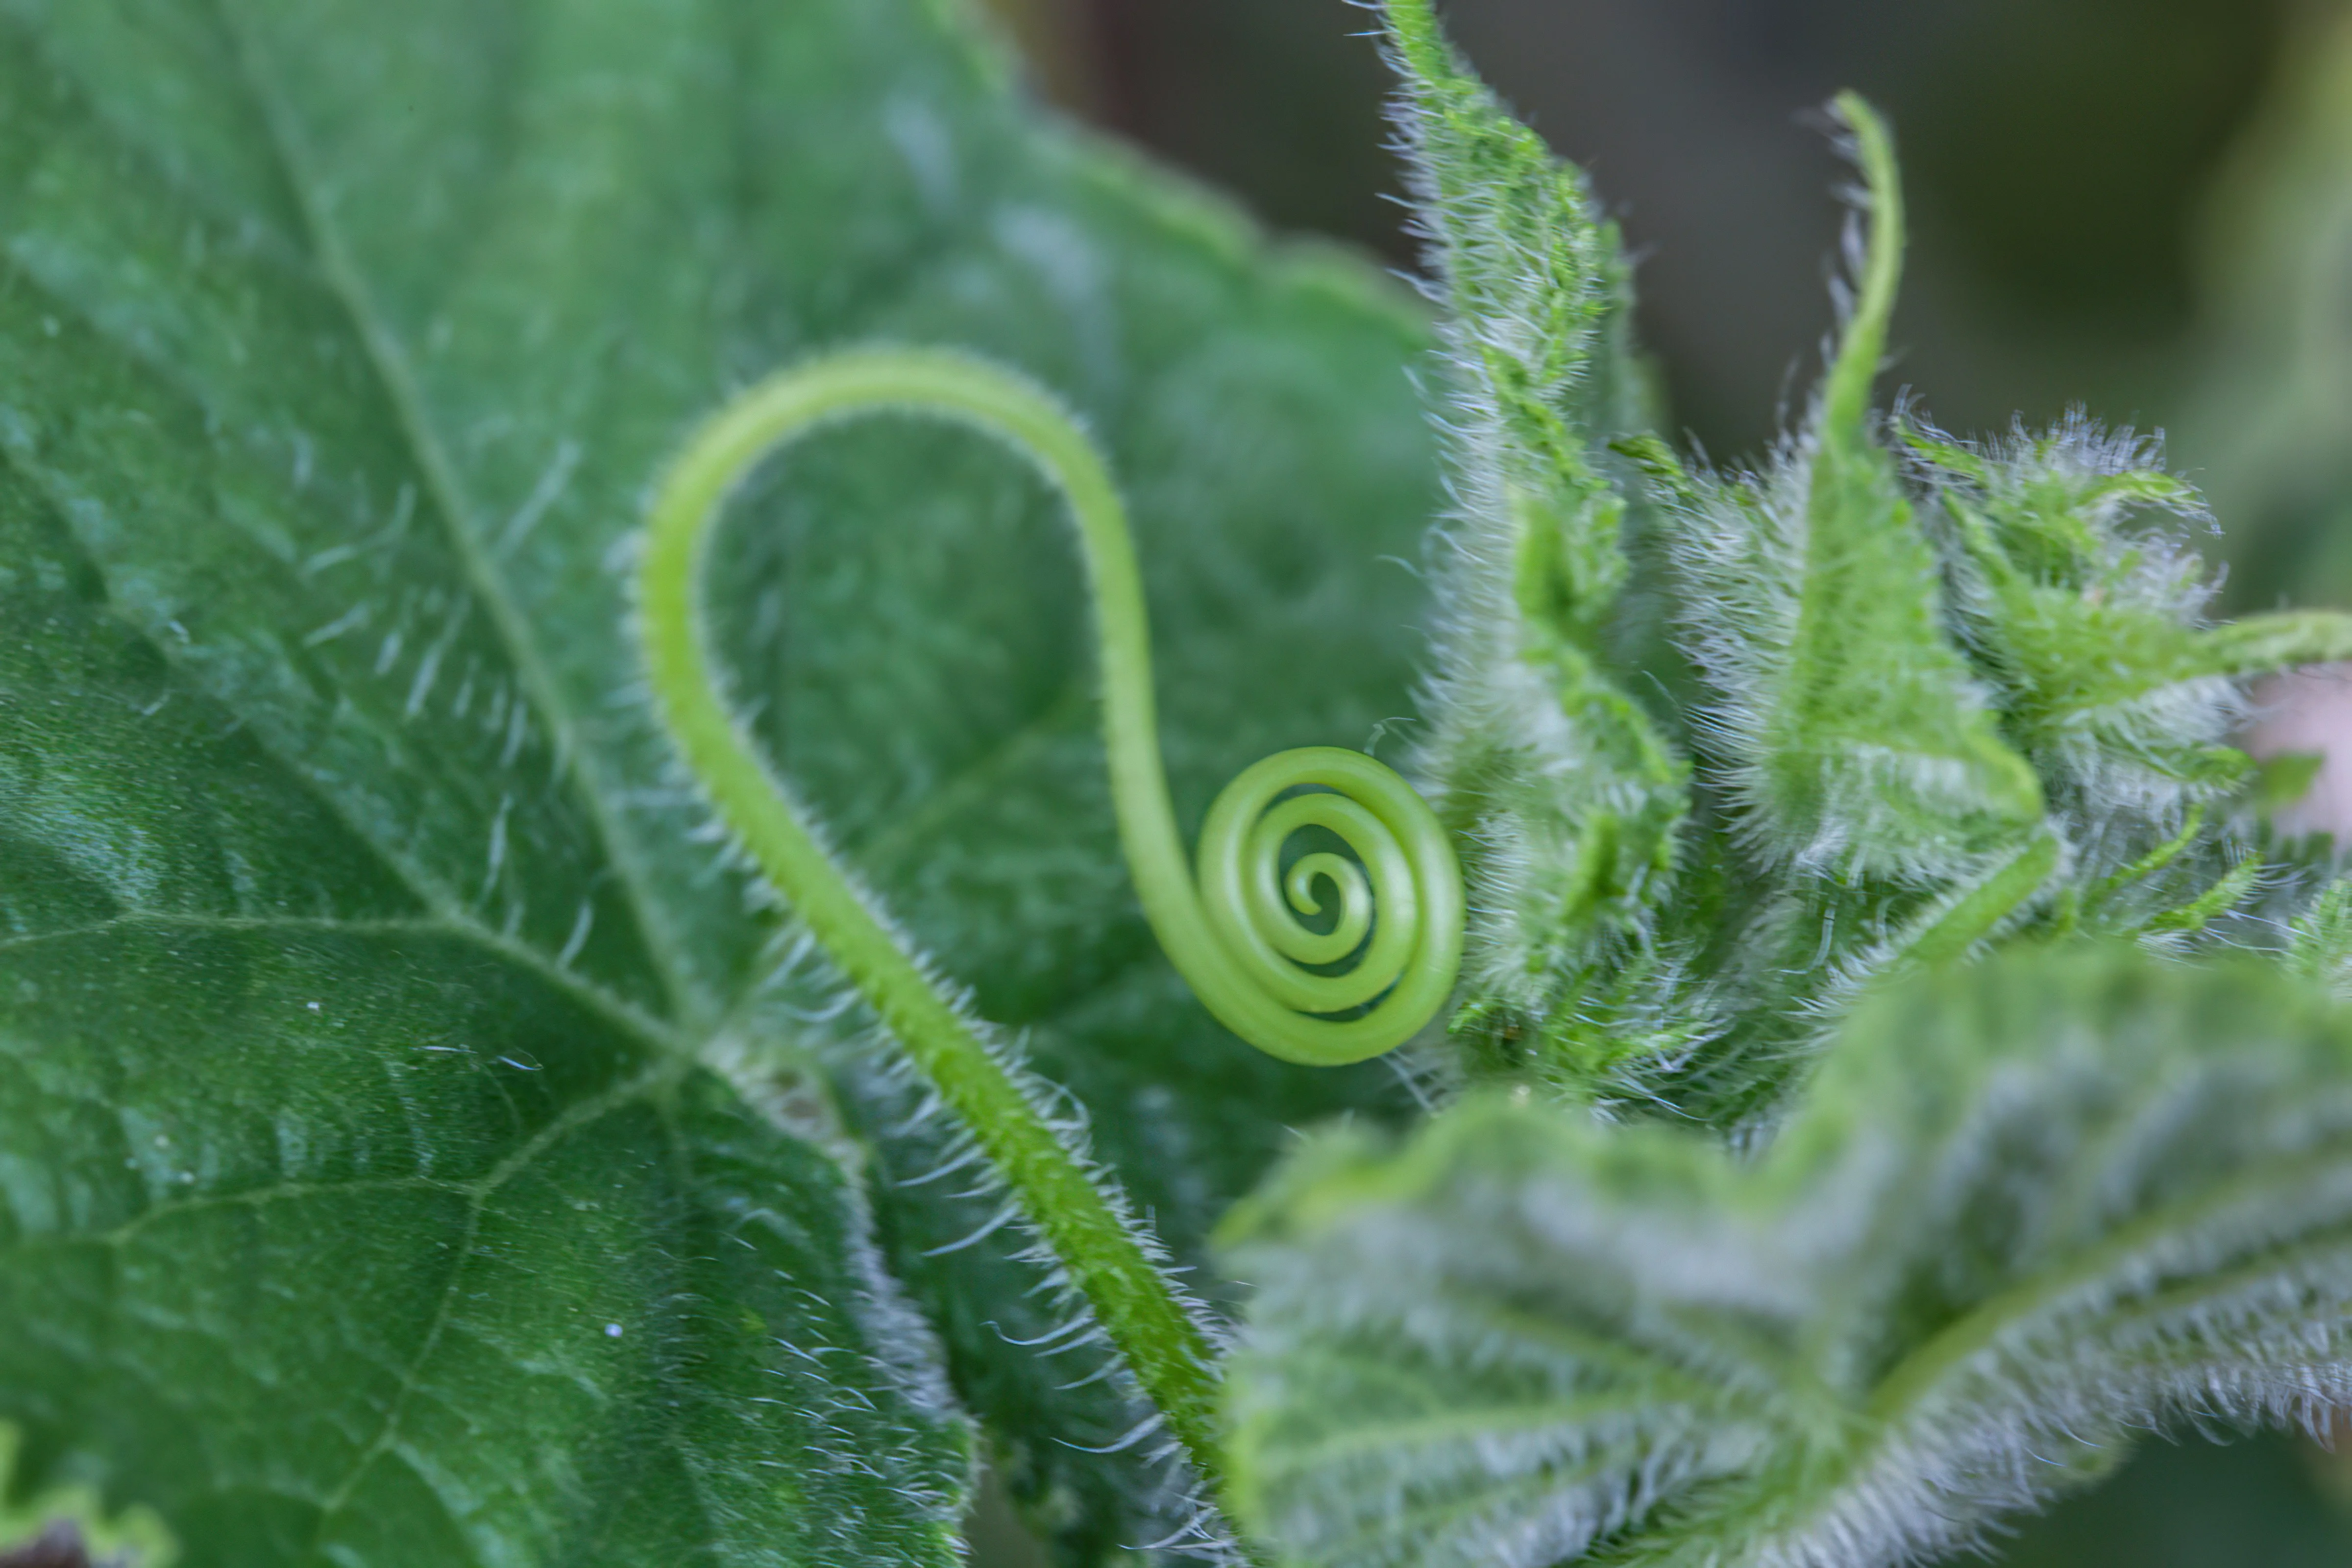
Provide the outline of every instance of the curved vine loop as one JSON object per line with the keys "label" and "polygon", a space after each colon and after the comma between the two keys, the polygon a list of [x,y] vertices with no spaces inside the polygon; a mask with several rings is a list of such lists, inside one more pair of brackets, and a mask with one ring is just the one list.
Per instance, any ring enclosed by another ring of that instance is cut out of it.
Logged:
{"label": "curved vine loop", "polygon": [[[773,450],[824,424],[891,410],[954,419],[1004,442],[1064,493],[1077,530],[1095,604],[1107,752],[1121,842],[1149,920],[1167,953],[1209,1010],[1244,1040],[1277,1057],[1312,1065],[1339,1065],[1382,1054],[1415,1034],[1446,1001],[1459,966],[1464,917],[1463,884],[1452,846],[1428,806],[1396,773],[1365,754],[1329,747],[1278,752],[1246,770],[1217,797],[1202,831],[1197,884],[1186,863],[1171,805],[1157,734],[1145,602],[1124,507],[1099,451],[1053,396],[1021,375],[976,358],[941,351],[877,348],[839,353],[782,371],[743,394],[698,432],[656,495],[639,580],[651,683],[670,725],[724,816],[820,938],[841,952],[823,910],[847,895],[835,869],[719,697],[697,590],[716,518],[731,489]],[[1336,834],[1357,858],[1318,848],[1281,867],[1286,841],[1308,826]],[[1300,917],[1337,910],[1333,929],[1317,933]],[[770,852],[787,837],[807,851]]]}

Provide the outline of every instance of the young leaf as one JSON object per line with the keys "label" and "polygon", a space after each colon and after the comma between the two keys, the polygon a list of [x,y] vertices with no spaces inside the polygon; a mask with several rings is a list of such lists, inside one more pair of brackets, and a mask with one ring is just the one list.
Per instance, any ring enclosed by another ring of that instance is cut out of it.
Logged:
{"label": "young leaf", "polygon": [[2057,810],[2118,840],[2108,855],[2132,841],[2116,828],[2172,833],[2188,807],[2210,801],[2247,778],[2251,762],[2223,743],[2243,718],[2245,680],[2279,668],[2352,656],[2352,618],[2316,611],[2278,613],[2209,626],[2202,613],[2212,590],[2198,556],[2161,527],[2135,526],[2137,513],[2194,519],[2203,510],[2195,489],[2158,468],[2155,445],[2074,422],[2050,432],[1975,448],[1915,430],[1912,449],[1940,491],[1956,602],[1969,647],[2000,694],[2005,729],[2033,761]]}
{"label": "young leaf", "polygon": [[[2153,468],[2152,449],[2075,422],[2045,437],[1969,447],[1903,421],[1908,464],[1885,451],[1870,396],[1887,342],[1905,232],[1890,136],[1858,99],[1838,102],[1865,180],[1870,221],[1844,332],[1807,422],[1760,476],[1689,468],[1657,437],[1627,432],[1622,265],[1579,178],[1507,117],[1445,47],[1426,4],[1388,7],[1421,216],[1443,262],[1452,391],[1437,419],[1451,436],[1460,508],[1443,586],[1448,620],[1425,756],[1473,880],[1467,994],[1453,1031],[1470,1077],[1500,1078],[1620,1108],[1658,1104],[1721,1127],[1765,1115],[1866,981],[1904,966],[1965,958],[2019,933],[2124,932],[2171,949],[2236,941],[2273,948],[2323,879],[2270,865],[2240,815],[2210,809],[2243,782],[2249,763],[2226,744],[2252,674],[2352,651],[2352,620],[2309,611],[2209,626],[2196,559],[2159,531],[2130,528],[2135,511],[2197,512],[2193,490]],[[1646,479],[1661,516],[1628,535],[1626,469]],[[1643,630],[1665,604],[1689,663]],[[1628,586],[1662,552],[1669,568]]]}
{"label": "young leaf", "polygon": [[1769,862],[1928,884],[1977,868],[1990,852],[2016,849],[2041,816],[2042,803],[2032,769],[2001,740],[1986,697],[1945,631],[1936,560],[1892,460],[1874,437],[1871,394],[1885,349],[1906,237],[1900,192],[1889,134],[1869,108],[1850,95],[1838,101],[1867,185],[1870,228],[1851,315],[1808,426],[1764,476],[1701,486],[1680,536],[1687,644],[1717,693],[1710,731],[1718,737],[1750,846]]}
{"label": "young leaf", "polygon": [[[908,0],[829,0],[751,17],[615,0],[505,0],[491,5],[0,4],[0,441],[12,518],[63,531],[49,575],[102,598],[182,695],[116,727],[108,807],[30,836],[12,896],[52,923],[165,911],[189,881],[226,899],[281,861],[338,895],[321,919],[391,900],[642,1020],[681,1056],[719,1063],[761,1103],[791,1036],[826,1036],[797,1015],[824,966],[776,978],[792,933],[724,860],[635,690],[621,568],[645,487],[682,432],[743,379],[839,341],[883,336],[965,345],[1026,367],[1094,417],[1133,500],[1166,685],[1163,729],[1181,812],[1268,750],[1364,737],[1402,710],[1418,587],[1380,556],[1406,554],[1429,504],[1425,438],[1402,371],[1423,341],[1419,322],[1349,265],[1267,258],[1232,218],[1032,123],[942,11]],[[882,423],[817,442],[742,505],[715,608],[741,698],[883,900],[1094,1114],[1100,1149],[1181,1248],[1270,1157],[1289,1124],[1396,1098],[1383,1068],[1325,1075],[1268,1062],[1211,1025],[1154,953],[1121,869],[1087,710],[1079,595],[1056,519],[1013,463],[951,435]],[[874,1152],[880,1226],[1016,1459],[1022,1483],[1083,1552],[1164,1536],[1178,1523],[1134,1472],[1152,1446],[1101,1458],[1140,1418],[1117,1383],[1008,1344],[1060,1325],[992,1198],[935,1171],[931,1147],[850,1016],[836,1068]],[[226,851],[185,839],[187,749],[226,732],[289,781]],[[26,775],[78,794],[42,704],[12,692],[0,719]],[[127,840],[170,873],[109,869]]]}
{"label": "young leaf", "polygon": [[1701,1134],[1657,1125],[1626,1128],[1499,1099],[1469,1101],[1394,1152],[1360,1132],[1321,1139],[1234,1220],[1235,1262],[1262,1285],[1232,1383],[1239,1495],[1246,1520],[1301,1563],[1543,1565],[1569,1562],[1848,1568],[1931,1559],[1979,1540],[1990,1523],[2111,1467],[2146,1426],[2201,1420],[2312,1421],[2352,1393],[2352,1021],[2305,984],[2256,966],[2167,967],[2132,952],[2080,948],[1931,974],[1874,999],[1852,1016],[1801,1107],[1761,1158],[1742,1161]]}
{"label": "young leaf", "polygon": [[1583,181],[1463,67],[1440,33],[1428,0],[1391,0],[1386,8],[1392,56],[1406,83],[1396,114],[1412,162],[1416,212],[1440,275],[1449,395],[1443,410],[1457,510],[1442,537],[1440,666],[1428,701],[1436,725],[1421,753],[1441,814],[1462,840],[1472,904],[1486,912],[1467,963],[1478,1000],[1538,1017],[1642,951],[1674,879],[1676,832],[1687,805],[1685,768],[1633,695],[1618,652],[1628,576],[1626,474],[1607,443],[1642,428],[1641,387],[1629,346],[1630,277],[1614,229],[1601,219]]}

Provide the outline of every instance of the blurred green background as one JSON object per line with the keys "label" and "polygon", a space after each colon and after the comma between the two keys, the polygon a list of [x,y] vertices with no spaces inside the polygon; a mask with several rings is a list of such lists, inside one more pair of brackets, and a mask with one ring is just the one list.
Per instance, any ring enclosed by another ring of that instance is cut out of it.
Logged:
{"label": "blurred green background", "polygon": [[[1718,460],[1756,455],[1808,392],[1828,327],[1845,174],[1824,137],[1818,109],[1839,87],[1857,87],[1893,116],[1916,221],[1894,374],[1948,429],[1980,432],[2053,420],[2079,404],[2107,421],[2167,431],[2174,461],[2206,486],[2223,531],[2210,548],[2230,563],[2230,607],[2352,603],[2352,0],[1449,0],[1454,34],[1486,75],[1562,153],[1588,167],[1637,256],[1642,323],[1682,431]],[[1413,267],[1381,110],[1388,79],[1351,0],[992,0],[1020,38],[1043,96],[1231,193],[1278,230],[1330,235]],[[2114,1479],[1994,1551],[2017,1568],[2352,1566],[2352,1461],[2278,1436],[2215,1446],[2192,1433],[2150,1445]],[[1035,1560],[1016,1527],[992,1503],[973,1532],[988,1568]]]}
{"label": "blurred green background", "polygon": [[[1818,108],[1843,85],[1865,91],[1896,121],[1916,219],[1895,373],[1949,429],[2001,430],[2014,415],[2044,422],[2082,403],[2107,420],[2168,431],[2176,460],[2207,482],[2227,527],[2239,608],[2280,598],[2352,604],[2352,55],[2346,0],[1451,0],[1453,28],[1480,68],[1560,151],[1589,168],[1638,256],[1643,339],[1661,363],[1678,425],[1718,458],[1755,453],[1806,392],[1825,330],[1845,176],[1819,126]],[[1386,81],[1363,11],[1349,0],[993,0],[1024,37],[1047,95],[1239,197],[1277,229],[1337,235],[1412,266],[1382,114]]]}

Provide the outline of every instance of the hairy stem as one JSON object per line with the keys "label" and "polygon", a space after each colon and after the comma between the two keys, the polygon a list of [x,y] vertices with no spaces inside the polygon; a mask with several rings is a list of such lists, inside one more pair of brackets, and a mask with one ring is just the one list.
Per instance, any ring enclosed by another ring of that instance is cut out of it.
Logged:
{"label": "hairy stem", "polygon": [[1823,425],[1841,433],[1862,431],[1869,417],[1872,390],[1884,360],[1907,237],[1902,189],[1890,133],[1874,109],[1857,94],[1848,90],[1833,100],[1833,110],[1853,134],[1854,155],[1864,176],[1870,213],[1869,237],[1857,281],[1858,290],[1845,332],[1825,384]]}
{"label": "hairy stem", "polygon": [[[667,475],[654,504],[639,578],[641,632],[651,686],[670,731],[730,828],[982,1146],[1204,1478],[1219,1475],[1213,1356],[1204,1334],[1080,1158],[1059,1140],[967,1016],[947,999],[834,859],[723,697],[697,590],[723,501],[746,474],[785,441],[845,416],[895,410],[953,418],[1003,441],[1062,490],[1076,525],[1096,606],[1106,742],[1120,837],[1149,919],[1171,957],[1213,1014],[1255,1045],[1296,1061],[1339,1064],[1376,1054],[1410,1037],[1446,1000],[1458,965],[1464,905],[1452,848],[1426,805],[1391,771],[1361,753],[1318,747],[1280,753],[1248,769],[1213,804],[1202,835],[1200,887],[1186,864],[1158,747],[1144,598],[1123,506],[1101,457],[1070,416],[1033,383],[976,359],[939,352],[878,349],[838,354],[783,372],[747,392],[702,428]],[[1308,825],[1336,832],[1362,862],[1318,851],[1280,870],[1283,842]],[[1292,918],[1324,907],[1336,900],[1335,929],[1318,934]],[[1355,967],[1338,975],[1302,970],[1353,957]]]}

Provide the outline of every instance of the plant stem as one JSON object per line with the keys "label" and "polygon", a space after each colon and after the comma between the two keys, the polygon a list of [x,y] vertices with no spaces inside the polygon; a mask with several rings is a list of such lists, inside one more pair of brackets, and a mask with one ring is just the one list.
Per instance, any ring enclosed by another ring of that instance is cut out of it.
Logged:
{"label": "plant stem", "polygon": [[996,398],[974,407],[974,394],[994,394],[986,368],[939,355],[866,353],[791,371],[751,391],[703,428],[667,476],[652,511],[639,579],[640,633],[654,694],[671,732],[730,827],[978,1143],[1082,1295],[1197,1468],[1213,1485],[1219,1474],[1214,1358],[1207,1338],[1079,1156],[1063,1143],[966,1016],[946,998],[810,829],[803,814],[722,699],[697,587],[722,502],[739,481],[782,440],[827,420],[867,409],[908,406],[975,415],[1043,455],[1081,513],[1106,504],[1090,484],[1090,448],[1071,462],[1061,419],[1041,422]]}
{"label": "plant stem", "polygon": [[[1196,888],[1178,836],[1158,745],[1144,598],[1123,506],[1102,458],[1072,417],[1045,392],[1015,374],[967,355],[879,348],[838,354],[780,373],[746,393],[706,425],[667,474],[653,507],[639,579],[640,629],[650,682],[666,723],[724,820],[984,1151],[1202,1474],[1213,1484],[1220,1472],[1214,1359],[1206,1336],[1084,1159],[1062,1142],[969,1017],[948,1000],[822,844],[722,695],[698,592],[719,513],[735,485],[780,444],[831,421],[892,409],[954,418],[1003,441],[1063,490],[1076,527],[1096,607],[1106,743],[1121,841],[1148,916],[1168,953],[1213,1014],[1252,1043],[1293,1060],[1336,1064],[1378,1054],[1419,1030],[1450,994],[1459,957],[1464,904],[1452,847],[1428,808],[1395,773],[1363,754],[1324,747],[1285,752],[1245,771],[1213,804],[1202,837],[1202,885]],[[1363,862],[1313,853],[1276,878],[1283,840],[1307,825],[1337,832]],[[1316,934],[1285,913],[1317,909],[1328,894],[1339,901],[1337,929]],[[1354,969],[1334,976],[1296,967],[1336,963],[1360,952]],[[1334,792],[1279,796],[1302,784]]]}

